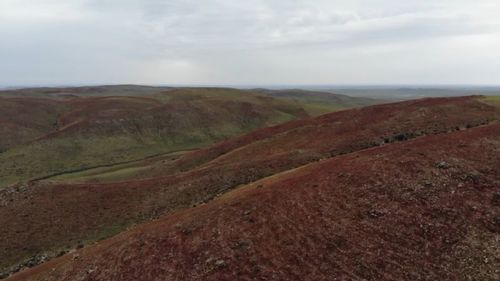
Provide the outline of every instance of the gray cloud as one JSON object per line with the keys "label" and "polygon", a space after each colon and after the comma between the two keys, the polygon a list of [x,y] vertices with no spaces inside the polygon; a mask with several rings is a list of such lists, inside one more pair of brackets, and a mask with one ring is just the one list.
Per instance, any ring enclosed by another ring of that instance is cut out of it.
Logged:
{"label": "gray cloud", "polygon": [[386,0],[357,1],[337,0],[317,0],[313,1],[279,0],[270,1],[200,0],[2,0],[0,4],[0,85],[96,83],[212,84],[310,84],[361,83],[423,83],[498,84],[500,76],[500,4],[497,0],[472,1],[458,0],[414,1]]}

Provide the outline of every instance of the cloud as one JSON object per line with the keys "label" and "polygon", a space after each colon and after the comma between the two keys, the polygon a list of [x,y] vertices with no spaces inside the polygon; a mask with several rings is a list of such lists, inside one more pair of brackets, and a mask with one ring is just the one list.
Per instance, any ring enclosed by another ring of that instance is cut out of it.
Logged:
{"label": "cloud", "polygon": [[300,1],[296,0],[253,0],[245,1],[223,0],[4,0],[0,2],[0,85],[25,84],[120,83],[259,84],[409,83],[498,83],[500,48],[500,2],[487,0],[480,1],[450,0],[420,1],[378,0],[365,1],[329,0]]}

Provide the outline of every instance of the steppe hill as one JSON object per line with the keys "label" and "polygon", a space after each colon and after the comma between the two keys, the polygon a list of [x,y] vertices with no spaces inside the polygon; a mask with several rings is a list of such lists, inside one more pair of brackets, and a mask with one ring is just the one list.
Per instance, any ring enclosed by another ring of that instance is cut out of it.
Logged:
{"label": "steppe hill", "polygon": [[496,97],[472,96],[422,99],[380,104],[378,100],[298,90],[275,91],[210,88],[162,88],[127,86],[13,90],[0,93],[0,122],[2,126],[0,183],[0,269],[7,280],[336,280],[500,280],[500,252],[500,100]]}

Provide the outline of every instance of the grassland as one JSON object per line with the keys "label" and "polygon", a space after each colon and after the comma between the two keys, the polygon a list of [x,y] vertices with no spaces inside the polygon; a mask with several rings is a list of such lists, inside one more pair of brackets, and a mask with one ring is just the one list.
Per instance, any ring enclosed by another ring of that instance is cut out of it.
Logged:
{"label": "grassland", "polygon": [[500,107],[500,96],[486,96],[482,98],[483,101],[489,104],[494,105]]}
{"label": "grassland", "polygon": [[[0,141],[0,187],[21,182],[87,170],[92,168],[117,164],[113,171],[106,170],[105,175],[97,177],[96,181],[109,181],[133,177],[144,169],[127,167],[123,172],[116,170],[122,163],[139,160],[156,155],[198,148],[254,130],[345,108],[351,105],[331,102],[321,103],[316,99],[308,100],[285,97],[276,98],[269,94],[251,91],[221,88],[165,88],[134,86],[106,86],[98,87],[29,89],[0,92],[0,120],[2,137]],[[59,177],[66,180],[77,179],[77,175]],[[83,181],[93,180],[83,173]],[[352,99],[362,103],[363,99]]]}
{"label": "grassland", "polygon": [[74,172],[70,172],[48,178],[46,182],[58,182],[87,183],[100,183],[122,181],[133,179],[139,179],[151,177],[157,175],[162,166],[170,163],[190,151],[178,151],[146,158],[121,164],[114,164],[86,169],[82,171]]}
{"label": "grassland", "polygon": [[[342,111],[262,129],[181,155],[153,179],[100,184],[61,184],[39,183],[29,187],[0,190],[3,206],[0,210],[0,225],[10,226],[0,230],[0,250],[4,252],[2,266],[43,253],[50,253],[84,240],[86,247],[14,276],[10,280],[151,280],[157,278],[168,280],[204,280],[267,279],[275,275],[277,280],[330,280],[332,276],[357,280],[498,280],[497,210],[498,150],[500,109],[476,97],[460,97],[417,100]],[[145,162],[135,162],[121,168],[140,167]],[[101,242],[96,241],[119,232],[123,233]],[[142,223],[129,231],[123,232],[129,225]]]}

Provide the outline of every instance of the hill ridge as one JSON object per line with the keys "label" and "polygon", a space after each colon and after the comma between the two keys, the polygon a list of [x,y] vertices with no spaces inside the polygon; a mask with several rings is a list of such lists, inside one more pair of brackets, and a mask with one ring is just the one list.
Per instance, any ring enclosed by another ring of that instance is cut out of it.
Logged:
{"label": "hill ridge", "polygon": [[[135,245],[133,242],[127,242],[129,238],[140,234],[142,238],[141,231],[147,231],[143,233],[148,237],[146,233],[159,233],[157,230],[158,227],[168,228],[170,232],[174,233],[183,237],[189,237],[199,232],[196,226],[190,230],[185,230],[191,228],[190,223],[181,223],[180,226],[167,221],[177,221],[181,220],[188,221],[193,221],[187,218],[200,215],[204,220],[209,218],[205,214],[209,210],[220,212],[224,212],[226,208],[215,207],[218,205],[224,204],[229,207],[235,202],[236,198],[246,198],[243,193],[256,192],[259,194],[265,191],[270,192],[277,193],[277,191],[271,188],[275,181],[284,182],[292,182],[295,180],[289,181],[288,178],[296,177],[296,174],[304,173],[304,170],[309,171],[317,171],[321,167],[326,167],[332,163],[351,161],[361,161],[359,160],[354,160],[365,155],[382,155],[387,152],[391,154],[394,154],[393,150],[400,149],[412,148],[413,151],[418,151],[412,147],[422,145],[425,147],[430,146],[447,147],[444,151],[446,152],[449,146],[444,146],[439,142],[454,143],[456,147],[460,147],[460,142],[455,142],[455,139],[462,140],[462,142],[469,140],[482,140],[483,135],[495,138],[498,142],[500,135],[500,128],[499,124],[491,124],[493,125],[482,126],[463,131],[460,131],[437,135],[431,135],[406,141],[390,144],[386,146],[377,147],[351,153],[331,158],[324,161],[312,163],[293,170],[293,172],[287,171],[277,175],[248,184],[233,190],[210,202],[201,206],[187,209],[176,212],[171,215],[167,215],[157,220],[136,227],[111,239],[85,249],[76,253],[70,254],[65,257],[49,262],[41,267],[26,271],[15,276],[11,280],[20,280],[25,277],[29,276],[31,272],[36,273],[38,269],[43,271],[43,268],[50,268],[60,262],[69,265],[73,265],[77,271],[71,274],[72,270],[63,273],[67,270],[61,271],[57,271],[63,274],[70,274],[65,276],[71,276],[81,268],[80,263],[70,262],[69,260],[77,256],[85,255],[87,257],[83,257],[83,263],[87,262],[89,256],[95,248],[99,251],[100,248],[105,247],[111,243],[125,243],[128,245]],[[214,271],[212,277],[206,280],[217,280],[215,278],[219,278],[218,280],[228,280],[229,276],[233,276],[230,269],[229,271],[223,267]],[[367,215],[370,220],[373,220],[380,216],[390,215],[386,211],[375,208],[373,213],[368,213]],[[363,274],[370,274],[370,276],[385,276],[382,280],[395,280],[398,278],[385,275],[381,272],[371,271]],[[97,266],[97,271],[89,273],[87,271],[88,276],[82,275],[78,275],[82,278],[101,280],[98,276],[100,268]],[[248,206],[239,209],[243,213],[241,217],[246,217],[246,210],[253,210],[255,211],[250,211],[249,216],[254,217],[251,213],[260,211],[260,209],[251,209],[254,207]],[[436,271],[436,273],[428,276],[440,276],[446,279],[451,277],[450,272],[446,273],[447,272]],[[442,160],[440,157],[436,157],[431,153],[427,153],[428,156],[434,160],[430,161],[436,165]],[[449,168],[440,168],[436,166],[431,168],[446,174]],[[354,278],[367,278],[352,272],[350,273],[344,272]],[[138,275],[133,271],[127,270],[130,277],[126,278],[138,278]],[[231,264],[237,261],[232,258],[229,265],[227,259],[225,261],[227,267],[234,268]],[[466,180],[463,182],[468,182],[467,185],[477,185],[474,182]],[[454,150],[454,154],[462,152]],[[343,173],[337,172],[337,177]],[[150,232],[151,228],[156,230],[154,232]],[[303,178],[311,178],[305,175],[304,174]],[[455,165],[454,161],[448,165]],[[240,205],[233,205],[237,208],[239,208]],[[466,147],[464,148],[458,148],[460,149],[470,149]],[[335,167],[343,167],[339,164]],[[499,161],[500,159],[493,160],[490,161]],[[314,186],[308,188],[319,188]],[[148,266],[155,266],[148,263]],[[493,279],[482,279],[485,280],[495,280]],[[341,170],[349,169],[345,167]],[[397,274],[402,274],[399,270]],[[279,278],[280,281],[285,279]],[[175,225],[172,227],[167,225]],[[190,242],[190,238],[186,238]],[[414,251],[414,255],[418,255]],[[347,270],[346,266],[343,270]],[[128,275],[120,275],[124,277]],[[459,154],[462,155],[469,155],[467,154]],[[239,216],[232,216],[237,218]],[[374,217],[370,219],[371,215]],[[431,192],[432,188],[428,191]],[[446,138],[443,136],[449,136]],[[260,202],[258,200],[254,202]],[[249,274],[248,272],[243,274]],[[230,213],[235,213],[231,211]],[[63,278],[62,280],[67,280]]]}
{"label": "hill ridge", "polygon": [[[319,117],[313,120],[297,121],[303,129],[297,130],[290,124],[260,130],[232,140],[222,142],[211,147],[183,155],[179,159],[160,167],[160,177],[126,182],[114,182],[102,184],[86,184],[42,183],[34,188],[4,197],[13,199],[0,212],[0,218],[16,217],[16,221],[1,221],[0,224],[10,224],[12,229],[0,231],[1,240],[10,242],[6,247],[23,248],[19,245],[32,245],[43,250],[39,252],[66,250],[63,245],[73,245],[82,239],[88,239],[89,243],[101,237],[112,236],[115,232],[109,233],[109,226],[116,226],[118,232],[134,224],[207,201],[238,186],[323,158],[366,148],[382,142],[386,136],[408,132],[408,128],[428,134],[467,129],[468,125],[475,126],[499,119],[498,109],[482,103],[479,97],[434,100],[430,99],[417,103],[409,102],[341,112]],[[270,141],[260,143],[228,155],[219,153],[249,142],[271,135]],[[52,219],[57,218],[69,231],[62,236],[57,226],[42,224],[48,213]],[[28,240],[15,231],[22,231],[24,225],[39,226],[44,232],[31,233]],[[276,138],[276,133],[280,130],[289,132]],[[357,124],[364,120],[371,121],[362,127]],[[13,251],[12,255],[21,253],[31,257],[29,251],[17,253]],[[74,218],[79,218],[80,223],[75,223]],[[74,198],[86,198],[82,202]],[[58,210],[66,211],[59,215]],[[59,194],[54,199],[53,194]]]}

